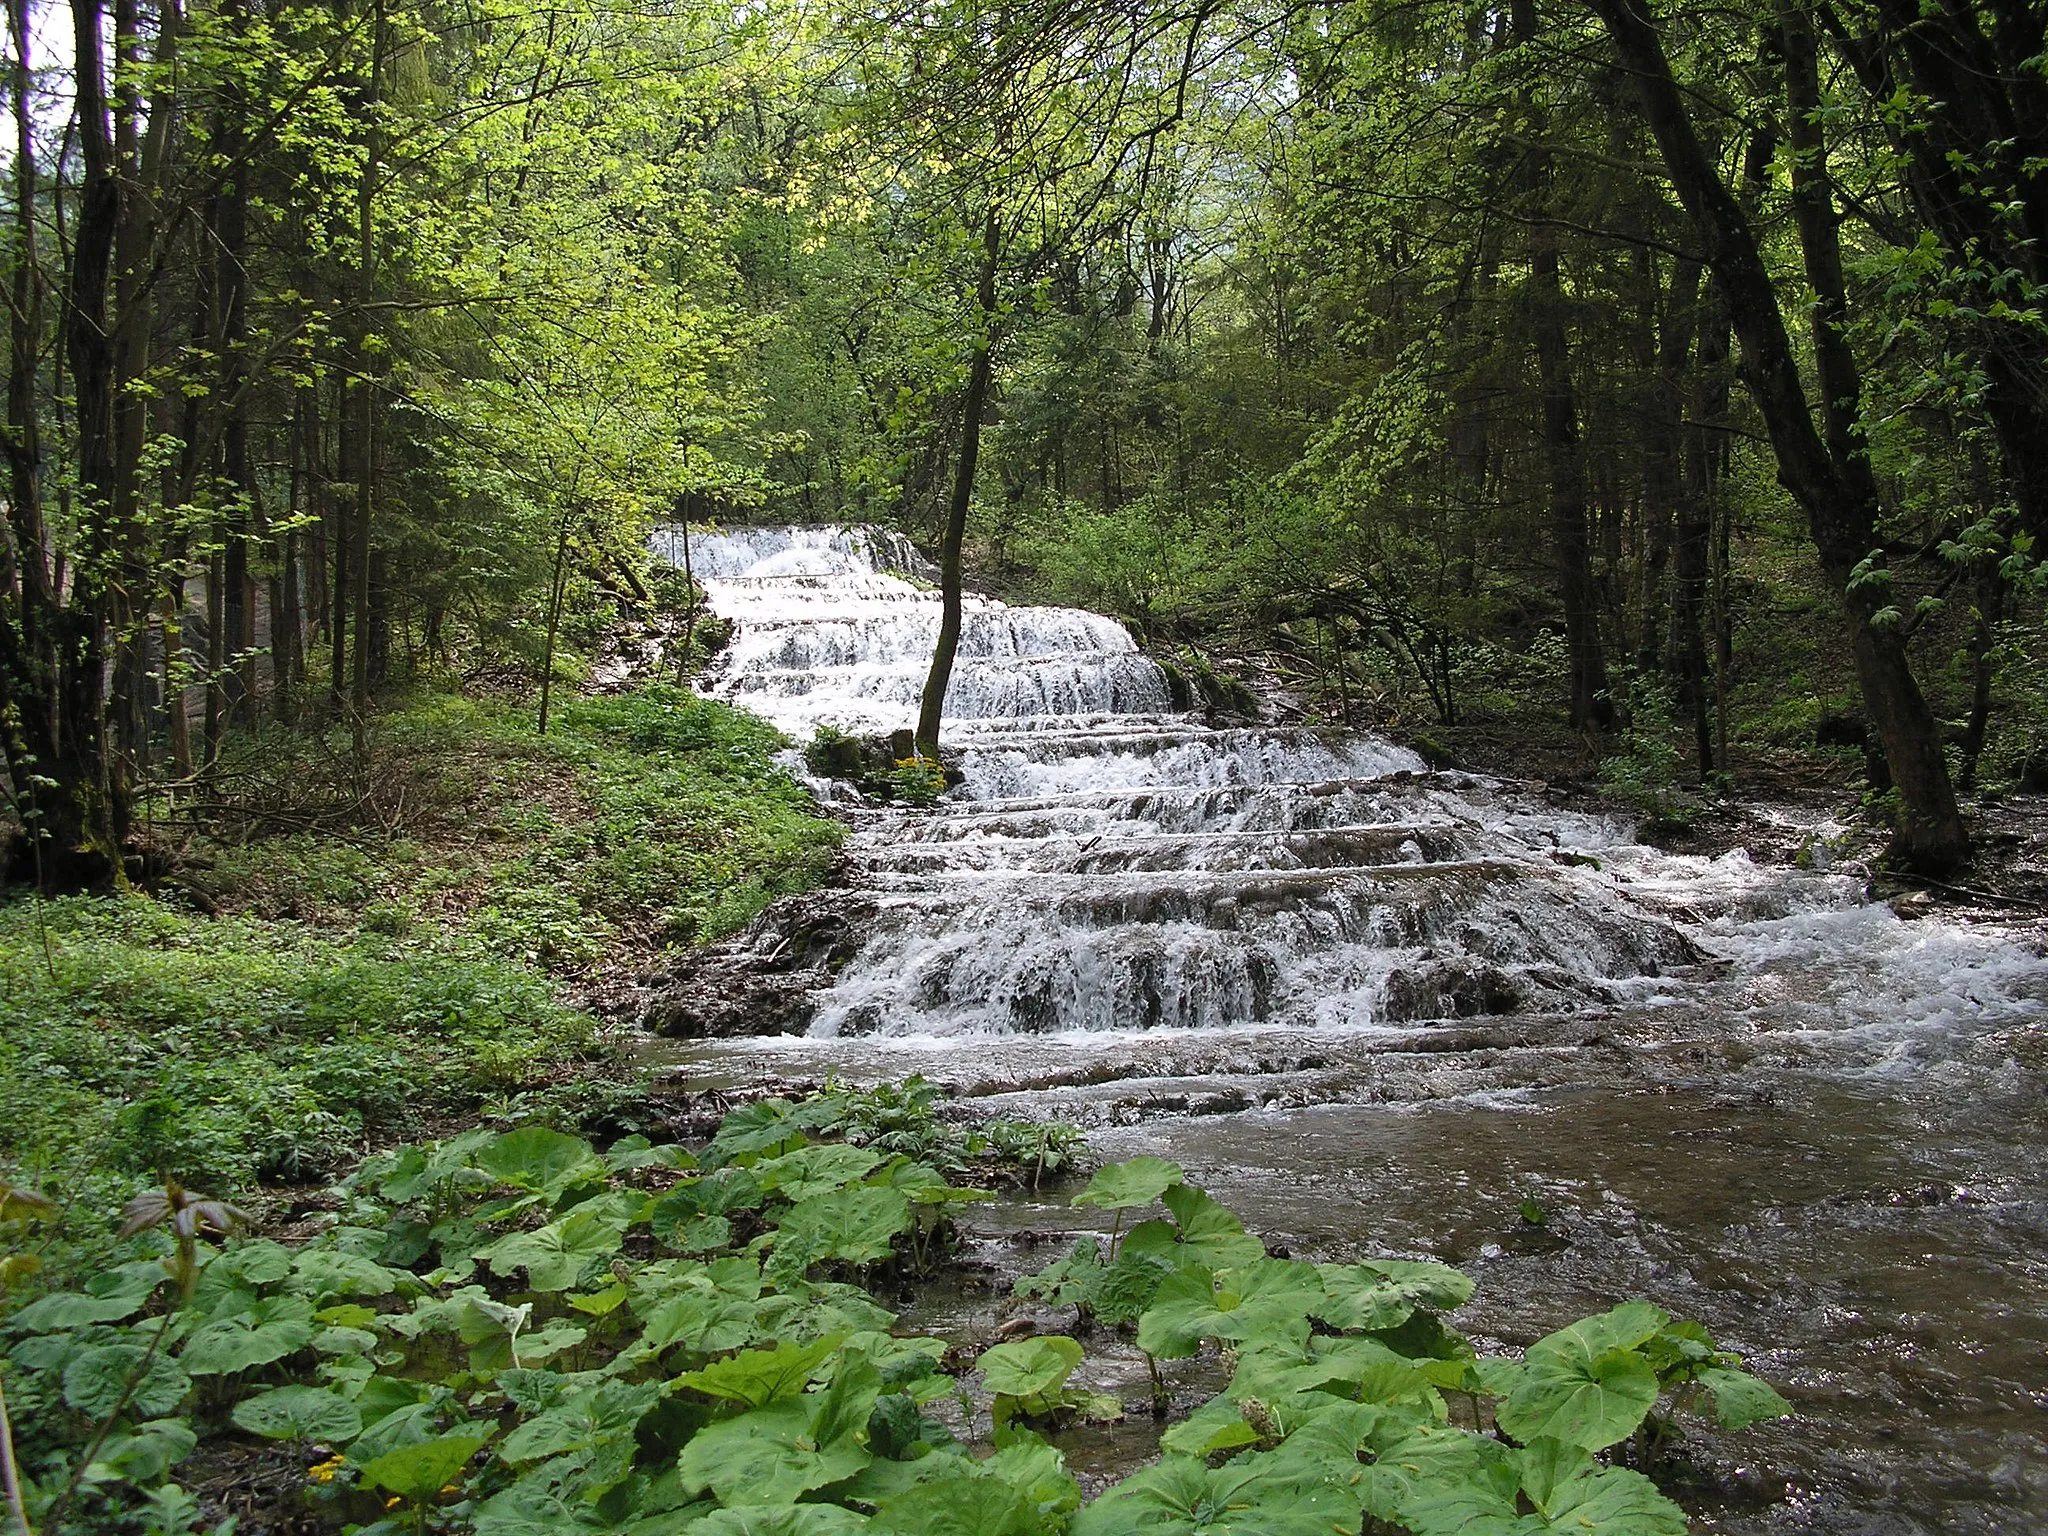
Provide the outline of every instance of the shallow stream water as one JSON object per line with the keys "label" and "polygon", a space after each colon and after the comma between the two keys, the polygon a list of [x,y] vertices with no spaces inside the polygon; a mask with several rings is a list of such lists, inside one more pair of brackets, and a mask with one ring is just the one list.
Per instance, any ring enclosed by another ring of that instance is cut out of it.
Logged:
{"label": "shallow stream water", "polygon": [[[1110,619],[973,599],[948,707],[947,744],[964,750],[964,781],[931,813],[847,804],[854,861],[881,907],[858,952],[817,1000],[810,1035],[666,1047],[692,1085],[926,1074],[994,1112],[1078,1120],[1099,1157],[1164,1154],[1297,1256],[1429,1255],[1467,1268],[1480,1290],[1458,1321],[1474,1336],[1518,1343],[1629,1295],[1699,1318],[1795,1402],[1795,1419],[1727,1439],[1696,1430],[1678,1452],[1699,1529],[1731,1532],[1954,1533],[2048,1531],[2048,973],[2035,932],[1902,917],[1867,901],[1856,873],[1828,871],[1829,823],[1790,825],[1818,868],[1672,855],[1632,843],[1625,822],[1554,809],[1534,785],[1424,769],[1383,739],[1282,729],[1213,730],[1173,710],[1168,679]],[[893,730],[913,717],[939,609],[914,550],[864,530],[764,529],[693,538],[693,567],[737,633],[706,686],[788,729]],[[1050,1195],[977,1211],[981,1246],[999,1270],[1044,1262],[1031,1239],[1078,1224]],[[1144,1450],[1149,1427],[1070,1446],[1077,1465],[1113,1471]],[[983,1331],[1004,1308],[993,1296],[932,1313],[937,1325]]]}

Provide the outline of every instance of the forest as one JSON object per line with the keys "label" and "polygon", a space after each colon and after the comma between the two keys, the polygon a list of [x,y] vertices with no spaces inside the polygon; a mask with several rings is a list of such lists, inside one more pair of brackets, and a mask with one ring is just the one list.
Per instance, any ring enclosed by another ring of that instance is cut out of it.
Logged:
{"label": "forest", "polygon": [[[1002,1536],[1763,1530],[1745,1455],[1842,1493],[1831,1532],[1885,1501],[1831,1458],[1873,1421],[1829,1418],[1812,1340],[1746,1370],[1782,1319],[1627,1268],[1538,1282],[1517,1312],[1483,1263],[1550,1263],[1582,1172],[1495,1171],[1504,1249],[1432,1230],[1323,1246],[1185,1144],[1127,1139],[1142,1115],[1583,1091],[1830,1115],[1838,1176],[1914,1209],[2019,1200],[2018,1149],[1933,1130],[1975,1095],[2040,1109],[2040,795],[2048,786],[2048,9],[2036,0],[749,0],[7,0],[0,594],[0,1460],[9,1532]],[[1015,1201],[1073,1246],[1007,1258],[972,1345],[899,1319],[933,1291],[979,1295],[980,1216]],[[1845,1065],[1727,1043],[1869,997],[1934,1040]],[[1001,1036],[979,1080],[960,1056],[787,1054],[745,1040],[802,1035]],[[1911,1505],[1915,1531],[2038,1497],[2048,1444],[2032,1435],[2003,1473]],[[1253,1067],[1204,1039],[1344,1020],[1407,1043],[1276,1047]],[[1480,1084],[1298,1086],[1386,1049]],[[1939,1057],[1953,1101],[1827,1099]],[[1049,1068],[1018,1041],[1094,1030],[1131,1059]],[[1680,974],[1725,991],[1652,1026],[1640,989]],[[1152,1080],[1228,1085],[1112,1102],[1046,1088]],[[870,606],[813,613],[827,572]],[[1019,882],[974,908],[967,875]],[[1175,1024],[1190,1055],[1139,1060]]]}

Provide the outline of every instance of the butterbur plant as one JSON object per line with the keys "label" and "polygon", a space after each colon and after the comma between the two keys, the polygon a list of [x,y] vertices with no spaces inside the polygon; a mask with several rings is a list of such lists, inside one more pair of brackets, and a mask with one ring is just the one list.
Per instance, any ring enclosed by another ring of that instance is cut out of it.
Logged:
{"label": "butterbur plant", "polygon": [[131,1200],[123,1209],[119,1237],[126,1239],[161,1226],[172,1238],[175,1251],[167,1263],[182,1300],[190,1298],[198,1277],[198,1251],[200,1240],[207,1236],[226,1237],[248,1226],[248,1214],[232,1204],[185,1190],[177,1181],[167,1179],[162,1188],[149,1190]]}
{"label": "butterbur plant", "polygon": [[[1000,1341],[962,1369],[947,1340],[907,1330],[882,1298],[942,1262],[948,1213],[973,1194],[901,1146],[922,1146],[930,1104],[915,1090],[879,1103],[839,1094],[742,1106],[693,1152],[632,1137],[607,1148],[543,1126],[482,1130],[372,1158],[344,1186],[333,1226],[297,1247],[239,1233],[240,1212],[169,1185],[131,1209],[133,1242],[171,1245],[33,1303],[5,1322],[7,1386],[27,1394],[37,1432],[13,1521],[26,1536],[184,1527],[204,1516],[169,1476],[205,1435],[272,1443],[304,1469],[296,1512],[358,1536],[1196,1536],[1343,1536],[1348,1533],[1682,1536],[1684,1517],[1642,1471],[1616,1462],[1655,1412],[1702,1408],[1728,1431],[1787,1408],[1700,1328],[1638,1301],[1571,1325],[1516,1356],[1482,1357],[1447,1320],[1474,1288],[1457,1269],[1409,1260],[1320,1265],[1277,1256],[1172,1163],[1146,1158],[1101,1169],[1076,1204],[1114,1213],[1110,1240],[1092,1239],[1019,1289],[1074,1304],[1097,1331],[1124,1330],[1156,1365],[1213,1352],[1229,1384],[1160,1437],[1159,1459],[1086,1502],[1050,1435],[1123,1412],[1116,1397],[1075,1386],[1091,1346],[1067,1335]],[[993,1444],[962,1443],[983,1422]]]}

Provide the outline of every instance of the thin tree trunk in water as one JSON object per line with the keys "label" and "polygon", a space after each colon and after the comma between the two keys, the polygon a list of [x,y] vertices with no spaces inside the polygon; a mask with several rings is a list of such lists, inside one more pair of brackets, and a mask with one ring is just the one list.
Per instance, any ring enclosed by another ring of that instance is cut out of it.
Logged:
{"label": "thin tree trunk in water", "polygon": [[963,545],[978,459],[982,425],[990,389],[996,303],[996,270],[999,251],[999,226],[992,208],[985,217],[982,257],[977,288],[978,330],[964,402],[960,449],[941,546],[942,623],[922,697],[915,738],[918,755],[936,760],[945,698],[957,651],[963,619]]}
{"label": "thin tree trunk in water", "polygon": [[[1935,721],[1911,669],[1899,626],[1880,619],[1885,597],[1858,569],[1878,546],[1876,505],[1868,463],[1856,451],[1842,461],[1816,431],[1778,298],[1748,219],[1703,148],[1643,0],[1592,0],[1630,73],[1676,189],[1699,232],[1742,342],[1744,374],[1773,442],[1782,483],[1805,510],[1823,570],[1841,599],[1861,690],[1899,793],[1899,825],[1893,853],[1905,864],[1930,875],[1947,875],[1969,861],[1969,841],[1958,811]],[[1815,351],[1830,415],[1852,420],[1856,380],[1838,377],[1847,344],[1822,318],[1841,289],[1826,267],[1832,249],[1839,279],[1839,251],[1822,237],[1834,214],[1824,186],[1816,200],[1809,185],[1794,190],[1810,279],[1821,296]],[[1795,152],[1795,176],[1807,182],[1819,169],[1809,153]],[[1792,117],[1809,119],[1801,132],[1817,136],[1817,127],[1796,105]],[[1838,421],[1830,419],[1829,439],[1838,438]]]}
{"label": "thin tree trunk in water", "polygon": [[693,558],[686,510],[681,524],[683,565],[687,591],[685,625],[678,679],[679,683],[687,683],[694,661],[694,641],[698,615],[697,589],[694,579]]}

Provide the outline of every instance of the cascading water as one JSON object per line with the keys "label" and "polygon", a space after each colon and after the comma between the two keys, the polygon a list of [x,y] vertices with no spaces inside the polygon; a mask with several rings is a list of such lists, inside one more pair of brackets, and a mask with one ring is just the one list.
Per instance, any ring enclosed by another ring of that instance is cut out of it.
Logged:
{"label": "cascading water", "polygon": [[[1621,1294],[1647,1294],[1751,1348],[1804,1416],[1739,1448],[1696,1436],[1704,1530],[1983,1533],[2048,1527],[2048,1270],[2048,1194],[2038,1164],[2048,978],[2031,934],[1896,917],[1849,874],[1638,847],[1619,821],[1556,810],[1525,784],[1426,772],[1415,756],[1375,736],[1210,727],[1174,709],[1170,680],[1111,619],[971,597],[945,727],[965,779],[930,813],[852,806],[861,919],[795,1011],[805,1036],[698,1043],[682,1057],[700,1082],[786,1072],[870,1079],[920,1070],[1005,1111],[1082,1119],[1104,1155],[1174,1155],[1271,1233],[1322,1252],[1433,1252],[1481,1276],[1471,1322],[1522,1339]],[[889,731],[912,723],[939,620],[928,566],[898,537],[860,529],[762,529],[692,535],[691,564],[735,632],[705,686],[791,731]],[[746,942],[768,956],[791,944],[772,913]],[[1019,1228],[1073,1220],[1025,1202],[1006,1218]],[[1795,831],[1823,852],[1833,827],[1814,819]]]}

